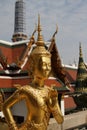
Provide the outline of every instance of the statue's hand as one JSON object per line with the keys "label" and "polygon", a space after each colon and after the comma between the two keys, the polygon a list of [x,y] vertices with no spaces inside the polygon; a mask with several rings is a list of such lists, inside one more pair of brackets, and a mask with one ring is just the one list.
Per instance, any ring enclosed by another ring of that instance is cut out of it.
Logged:
{"label": "statue's hand", "polygon": [[49,96],[48,103],[49,108],[52,114],[58,123],[61,124],[63,121],[63,116],[60,109],[58,102],[58,94],[56,90],[53,90],[49,92]]}
{"label": "statue's hand", "polygon": [[58,94],[56,90],[52,89],[51,89],[48,94],[49,97],[57,97]]}
{"label": "statue's hand", "polygon": [[58,104],[58,95],[57,91],[52,89],[48,94],[48,103],[50,107],[54,107],[57,102]]}

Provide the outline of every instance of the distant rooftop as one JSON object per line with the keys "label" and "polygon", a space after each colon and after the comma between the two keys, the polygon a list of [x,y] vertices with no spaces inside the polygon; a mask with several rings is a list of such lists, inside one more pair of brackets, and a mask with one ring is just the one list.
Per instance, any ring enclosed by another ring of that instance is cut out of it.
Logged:
{"label": "distant rooftop", "polygon": [[30,40],[26,40],[15,42],[10,42],[2,40],[0,40],[0,44],[8,45],[9,46],[13,46],[21,44],[28,43],[29,41]]}
{"label": "distant rooftop", "polygon": [[69,65],[62,64],[62,66],[67,68],[78,69],[78,68],[75,64]]}

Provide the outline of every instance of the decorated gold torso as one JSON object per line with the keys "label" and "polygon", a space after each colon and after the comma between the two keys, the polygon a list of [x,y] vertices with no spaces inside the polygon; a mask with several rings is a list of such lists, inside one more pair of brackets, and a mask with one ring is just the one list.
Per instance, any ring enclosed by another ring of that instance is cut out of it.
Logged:
{"label": "decorated gold torso", "polygon": [[[27,106],[28,111],[27,118],[27,119],[22,127],[22,128],[26,126],[28,130],[46,130],[47,128],[50,116],[48,105],[48,96],[50,91],[53,91],[47,88],[49,87],[45,87],[44,89],[42,88],[36,88],[26,85],[27,86],[22,87],[19,92],[19,89],[17,93],[16,91],[17,95],[16,93],[17,97],[19,94],[20,98],[20,100],[23,98],[25,98]],[[16,99],[16,96],[15,97]]]}

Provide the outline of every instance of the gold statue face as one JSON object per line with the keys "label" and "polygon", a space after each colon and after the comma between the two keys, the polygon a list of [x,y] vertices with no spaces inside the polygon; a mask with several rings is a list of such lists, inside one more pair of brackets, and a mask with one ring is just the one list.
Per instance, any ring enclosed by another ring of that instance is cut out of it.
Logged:
{"label": "gold statue face", "polygon": [[51,70],[51,60],[49,56],[45,55],[43,56],[38,56],[35,61],[37,62],[35,63],[34,61],[34,72],[33,70],[34,77],[37,77],[39,79],[43,79],[44,80],[48,78]]}
{"label": "gold statue face", "polygon": [[51,55],[48,50],[46,50],[44,46],[36,46],[36,48],[33,48],[35,49],[31,52],[30,59],[30,63],[29,76],[35,79],[35,77],[39,77],[40,79],[44,79],[43,80],[48,78],[51,70]]}
{"label": "gold statue face", "polygon": [[44,56],[40,58],[38,65],[38,72],[39,76],[46,78],[48,78],[51,70],[51,61],[49,57]]}

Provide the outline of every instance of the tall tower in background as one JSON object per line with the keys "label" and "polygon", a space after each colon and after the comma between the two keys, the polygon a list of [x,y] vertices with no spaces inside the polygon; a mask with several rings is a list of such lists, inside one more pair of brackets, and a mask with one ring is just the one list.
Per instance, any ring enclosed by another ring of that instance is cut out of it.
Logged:
{"label": "tall tower in background", "polygon": [[15,4],[15,15],[14,28],[14,33],[12,39],[13,42],[24,40],[28,39],[27,38],[26,32],[26,28],[25,15],[25,2],[22,0],[17,0]]}

